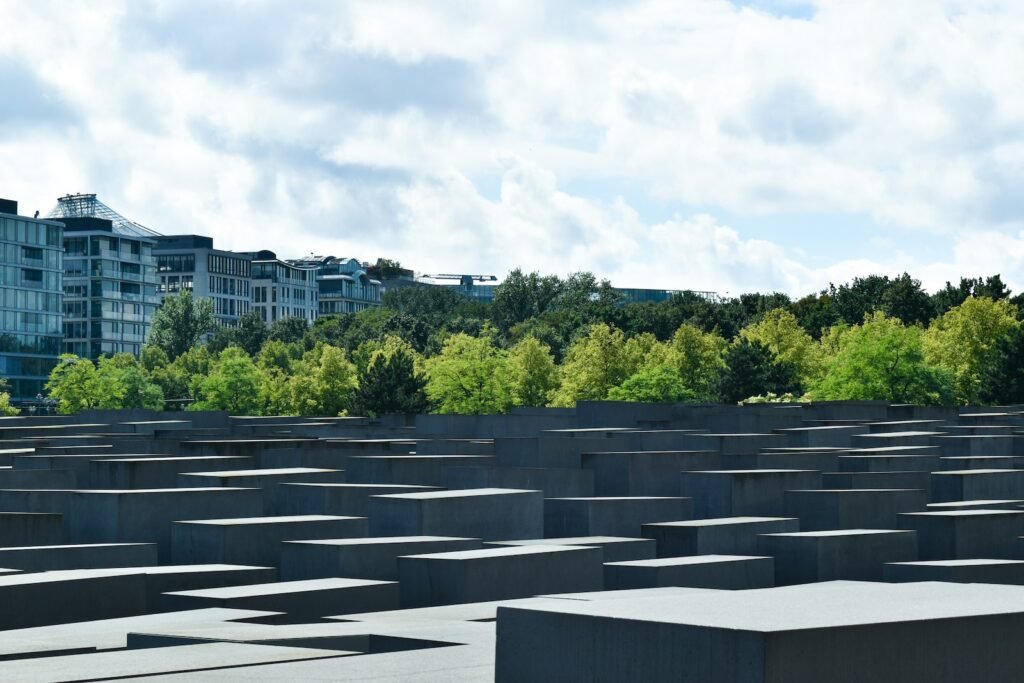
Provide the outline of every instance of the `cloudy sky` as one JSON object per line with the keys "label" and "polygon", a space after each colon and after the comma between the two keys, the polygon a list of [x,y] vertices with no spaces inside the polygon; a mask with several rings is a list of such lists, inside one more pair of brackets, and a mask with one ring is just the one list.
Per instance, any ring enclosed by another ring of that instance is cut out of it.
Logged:
{"label": "cloudy sky", "polygon": [[209,233],[221,249],[273,249],[284,258],[318,252],[372,260],[385,255],[423,272],[503,273],[515,266],[562,274],[587,268],[621,286],[807,293],[860,274],[910,272],[932,288],[958,276],[1000,272],[1018,291],[1024,287],[1024,6],[1017,0],[916,1],[536,0],[323,0],[132,0],[82,3],[0,0],[0,195],[20,200],[22,213],[48,212],[62,193],[94,192],[119,212],[162,233]]}

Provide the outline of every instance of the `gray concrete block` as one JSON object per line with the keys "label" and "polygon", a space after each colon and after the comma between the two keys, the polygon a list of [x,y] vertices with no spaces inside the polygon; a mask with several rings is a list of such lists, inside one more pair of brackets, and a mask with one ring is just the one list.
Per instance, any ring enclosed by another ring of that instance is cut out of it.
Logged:
{"label": "gray concrete block", "polygon": [[537,538],[544,535],[544,501],[542,492],[511,489],[466,489],[468,490],[398,494],[375,496],[369,502],[369,528],[371,536],[411,536],[424,535],[469,537],[487,540],[507,540]]}
{"label": "gray concrete block", "polygon": [[605,590],[620,590],[674,586],[730,590],[741,590],[774,587],[774,569],[773,558],[767,557],[726,555],[703,555],[687,557],[674,557],[635,561],[605,562]]}
{"label": "gray concrete block", "polygon": [[384,580],[398,580],[398,556],[478,549],[482,546],[480,539],[433,536],[404,536],[304,541],[289,541],[282,543],[282,553],[280,575],[282,580],[294,580],[333,577],[345,577]]}
{"label": "gray concrete block", "polygon": [[139,567],[156,565],[158,561],[156,545],[152,543],[117,543],[109,544],[51,545],[39,546],[5,547],[0,548],[0,566],[9,567],[28,572],[121,567]]}
{"label": "gray concrete block", "polygon": [[983,558],[1015,559],[1019,556],[1017,536],[1024,535],[1024,510],[954,510],[921,512],[901,514],[899,520],[899,528],[911,529],[917,532],[920,560],[939,560]]}
{"label": "gray concrete block", "polygon": [[410,455],[389,455],[387,456],[352,456],[347,459],[347,482],[354,483],[419,485],[437,487],[443,486],[443,473],[446,467],[463,466],[486,466],[494,464],[494,458],[490,456],[448,455],[432,455],[428,456]]}
{"label": "gray concrete block", "polygon": [[836,582],[752,591],[698,591],[625,600],[582,601],[566,600],[545,605],[501,606],[497,611],[496,682],[598,680],[610,683],[640,681],[677,681],[683,683],[852,683],[864,681],[899,681],[907,683],[956,683],[969,680],[1009,681],[1024,678],[1024,657],[1013,640],[1024,625],[1024,592],[1016,586],[920,583],[897,584]]}
{"label": "gray concrete block", "polygon": [[431,606],[522,598],[548,593],[580,592],[600,590],[603,586],[602,549],[584,546],[536,546],[496,548],[400,557],[398,561],[402,608]]}
{"label": "gray concrete block", "polygon": [[541,491],[544,497],[589,496],[594,494],[594,473],[588,470],[561,468],[523,468],[480,466],[457,466],[443,468],[441,484],[448,489],[503,488],[533,490]]}
{"label": "gray concrete block", "polygon": [[918,557],[915,532],[903,530],[875,530],[855,529],[849,530],[800,532],[768,534],[760,536],[761,554],[775,557],[776,584],[781,586],[793,584],[840,580],[881,581],[883,565],[889,562],[917,561]]}
{"label": "gray concrete block", "polygon": [[597,547],[602,548],[604,562],[611,562],[652,559],[656,556],[656,544],[654,540],[643,538],[613,537],[604,536],[589,536],[585,537],[568,537],[492,542],[483,545],[488,546],[521,546],[552,545]]}
{"label": "gray concrete block", "polygon": [[290,482],[300,482],[343,483],[345,479],[345,472],[340,470],[300,467],[248,470],[198,472],[180,474],[178,480],[180,487],[246,487],[260,490],[263,500],[263,513],[269,515],[277,515],[280,509],[278,500],[279,484]]}
{"label": "gray concrete block", "polygon": [[319,514],[368,517],[370,497],[377,495],[434,491],[442,489],[431,487],[412,485],[334,483],[284,483],[278,485],[277,501],[282,515]]}
{"label": "gray concrete block", "polygon": [[243,564],[276,567],[280,565],[281,541],[365,537],[367,532],[367,520],[363,517],[347,517],[316,515],[299,516],[289,516],[178,521],[173,523],[171,542],[173,562],[187,564],[210,563]]}
{"label": "gray concrete block", "polygon": [[593,472],[595,484],[593,495],[606,497],[617,496],[677,496],[679,491],[677,478],[680,471],[711,470],[720,467],[720,455],[712,451],[626,451],[622,452],[599,452],[582,454],[582,467]]}
{"label": "gray concrete block", "polygon": [[1004,559],[954,559],[886,564],[883,571],[883,579],[888,582],[912,582],[933,581],[967,583],[987,583],[1024,585],[1024,561]]}
{"label": "gray concrete block", "polygon": [[681,494],[694,499],[694,516],[698,518],[715,518],[741,516],[785,516],[784,490],[821,488],[821,473],[816,471],[798,470],[719,470],[700,472],[684,472],[680,474]]}
{"label": "gray concrete block", "polygon": [[661,558],[698,555],[757,555],[760,534],[800,531],[800,521],[795,518],[767,517],[731,517],[722,518],[645,524],[642,529],[643,536],[657,542],[657,556]]}
{"label": "gray concrete block", "polygon": [[932,480],[933,502],[945,502],[982,499],[1011,499],[1024,498],[1024,470],[1000,469],[971,469],[967,470],[932,472]]}
{"label": "gray concrete block", "polygon": [[802,531],[814,531],[836,529],[895,529],[899,513],[922,511],[926,509],[928,498],[926,491],[911,489],[820,489],[816,490],[793,490],[785,492],[785,507],[787,515],[799,518]]}
{"label": "gray concrete block", "polygon": [[692,518],[692,503],[690,499],[677,497],[592,497],[588,498],[567,498],[545,499],[544,504],[544,521],[543,536],[550,538],[581,536],[616,536],[637,537],[645,523],[686,520]]}
{"label": "gray concrete block", "polygon": [[292,616],[310,618],[390,610],[398,608],[399,592],[396,582],[345,578],[322,578],[317,579],[225,587],[167,593],[166,597],[181,609],[196,609],[214,607],[282,612]]}
{"label": "gray concrete block", "polygon": [[66,539],[66,535],[63,515],[59,513],[29,512],[0,512],[0,546],[53,545],[63,543]]}

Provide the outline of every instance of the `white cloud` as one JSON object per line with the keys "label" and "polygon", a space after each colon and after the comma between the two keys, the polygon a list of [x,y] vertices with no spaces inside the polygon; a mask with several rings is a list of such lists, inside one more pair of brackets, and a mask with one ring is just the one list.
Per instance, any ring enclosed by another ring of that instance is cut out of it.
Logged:
{"label": "white cloud", "polygon": [[[126,215],[165,232],[207,232],[228,249],[272,248],[285,255],[314,250],[370,258],[393,255],[423,271],[501,272],[514,266],[558,272],[587,268],[620,284],[721,290],[776,289],[802,294],[866,272],[911,272],[933,287],[960,276],[1001,272],[1008,281],[1024,287],[1024,93],[1017,82],[1024,67],[1024,5],[1007,1],[814,2],[809,20],[763,9],[739,8],[723,0],[547,3],[539,0],[416,3],[409,0],[202,3],[113,0],[81,7],[58,2],[0,3],[0,25],[15,27],[0,45],[0,76],[19,68],[37,81],[60,115],[6,130],[0,115],[0,192],[46,211],[65,192],[94,191]],[[781,216],[802,213],[865,216],[879,226],[866,230],[861,251],[836,255],[826,231],[810,234],[799,248],[763,233],[753,240],[715,216]],[[642,192],[662,207],[660,216],[614,189],[588,197],[567,189],[588,184]],[[914,243],[922,239],[941,246],[926,260]],[[345,69],[360,69],[359,79],[336,77]]]}

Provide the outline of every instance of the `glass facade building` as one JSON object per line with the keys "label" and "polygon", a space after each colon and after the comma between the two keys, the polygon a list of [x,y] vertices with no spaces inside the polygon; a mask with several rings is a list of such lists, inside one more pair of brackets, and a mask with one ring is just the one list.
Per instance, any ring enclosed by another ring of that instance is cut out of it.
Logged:
{"label": "glass facade building", "polygon": [[156,291],[156,263],[153,253],[155,239],[137,234],[126,234],[118,230],[110,220],[94,217],[69,217],[60,219],[64,224],[64,351],[92,359],[123,352],[138,356],[145,341],[159,298]]}
{"label": "glass facade building", "polygon": [[208,298],[212,300],[215,318],[220,325],[235,326],[241,316],[251,309],[251,255],[213,249],[213,238],[194,235],[159,236],[154,250],[158,276],[157,291],[161,298],[189,288],[195,298]]}
{"label": "glass facade building", "polygon": [[318,315],[354,313],[368,308],[381,306],[383,289],[380,281],[370,277],[363,265],[357,259],[349,258],[310,256],[303,259],[292,260],[288,262],[296,266],[315,269],[319,296]]}
{"label": "glass facade building", "polygon": [[43,387],[61,352],[62,308],[63,226],[57,222],[17,216],[17,203],[9,200],[0,200],[0,376],[8,383],[13,401],[20,403],[34,401],[43,391]]}
{"label": "glass facade building", "polygon": [[279,260],[273,252],[261,251],[254,254],[251,268],[252,288],[252,303],[254,310],[259,311],[267,325],[285,317],[302,317],[310,324],[318,318],[318,299],[317,268],[298,266]]}

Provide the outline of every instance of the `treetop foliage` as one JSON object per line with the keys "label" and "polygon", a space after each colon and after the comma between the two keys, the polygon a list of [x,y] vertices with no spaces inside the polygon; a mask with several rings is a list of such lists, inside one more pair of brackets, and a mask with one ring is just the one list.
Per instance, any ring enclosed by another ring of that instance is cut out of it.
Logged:
{"label": "treetop foliage", "polygon": [[1020,324],[1022,298],[1013,297],[998,275],[961,280],[929,295],[913,277],[870,275],[794,300],[780,293],[750,293],[723,300],[683,291],[662,302],[626,303],[610,284],[584,272],[563,277],[516,270],[496,289],[493,304],[477,302],[446,288],[402,287],[385,292],[383,308],[321,317],[310,326],[303,318],[285,318],[267,326],[255,311],[244,315],[236,328],[216,327],[206,301],[193,300],[189,291],[167,299],[156,315],[150,339],[139,360],[117,356],[94,362],[63,356],[47,387],[62,413],[100,407],[177,405],[228,410],[240,414],[348,415],[431,411],[481,414],[507,411],[518,406],[571,406],[581,400],[736,402],[861,399],[934,404],[1024,403],[1024,333]]}

